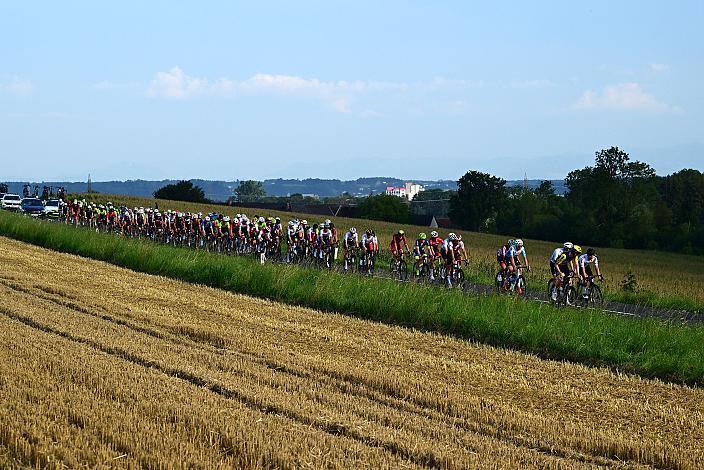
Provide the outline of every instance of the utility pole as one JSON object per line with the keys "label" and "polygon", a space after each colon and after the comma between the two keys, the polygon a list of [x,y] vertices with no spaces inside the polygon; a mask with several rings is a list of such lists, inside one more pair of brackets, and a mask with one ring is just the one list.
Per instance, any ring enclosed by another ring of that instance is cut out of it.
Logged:
{"label": "utility pole", "polygon": [[93,192],[92,185],[91,177],[89,173],[87,183],[87,193],[89,193],[89,194]]}

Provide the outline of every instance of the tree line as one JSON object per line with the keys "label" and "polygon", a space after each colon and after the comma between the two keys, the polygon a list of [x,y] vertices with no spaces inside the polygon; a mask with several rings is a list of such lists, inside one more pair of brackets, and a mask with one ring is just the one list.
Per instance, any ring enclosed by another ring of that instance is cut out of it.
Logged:
{"label": "tree line", "polygon": [[[564,195],[557,195],[551,182],[545,181],[536,189],[507,187],[504,179],[483,172],[469,171],[459,179],[457,191],[431,190],[419,193],[411,205],[405,199],[381,194],[358,198],[346,194],[321,200],[304,197],[299,194],[283,197],[267,196],[261,181],[241,181],[229,203],[244,204],[250,202],[280,202],[354,204],[358,217],[408,224],[413,214],[448,215],[452,225],[469,230],[547,240],[571,240],[588,245],[675,251],[688,254],[704,254],[704,173],[693,169],[685,169],[667,176],[657,176],[651,165],[631,159],[627,153],[616,146],[596,152],[594,165],[570,172],[565,179],[567,191]],[[195,202],[207,202],[201,188],[186,181],[164,187],[154,193],[154,197]]]}
{"label": "tree line", "polygon": [[704,254],[704,173],[693,169],[685,169],[667,176],[657,176],[654,169],[646,163],[632,160],[628,154],[616,146],[596,152],[594,165],[570,172],[565,179],[567,191],[563,197],[555,194],[552,184],[546,181],[537,189],[507,188],[503,179],[481,172],[469,171],[458,182],[458,191],[450,200],[449,216],[454,225],[470,230],[504,234],[513,234],[528,238],[552,240],[574,240],[584,244],[613,247],[668,250],[691,254]]}

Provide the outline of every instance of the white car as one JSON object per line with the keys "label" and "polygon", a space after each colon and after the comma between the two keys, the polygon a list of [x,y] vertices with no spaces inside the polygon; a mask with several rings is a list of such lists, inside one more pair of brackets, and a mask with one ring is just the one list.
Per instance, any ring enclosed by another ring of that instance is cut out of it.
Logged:
{"label": "white car", "polygon": [[7,210],[11,210],[18,211],[20,210],[21,203],[21,199],[19,195],[15,194],[5,194],[0,201],[0,208]]}
{"label": "white car", "polygon": [[44,207],[44,211],[43,216],[47,218],[58,218],[60,215],[60,209],[62,202],[57,199],[50,199],[45,202]]}

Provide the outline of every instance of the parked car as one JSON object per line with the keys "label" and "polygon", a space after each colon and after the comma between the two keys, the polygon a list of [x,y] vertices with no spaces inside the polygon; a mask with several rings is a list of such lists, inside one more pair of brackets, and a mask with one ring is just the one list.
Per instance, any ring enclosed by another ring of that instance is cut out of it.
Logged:
{"label": "parked car", "polygon": [[12,210],[16,211],[20,210],[21,200],[20,196],[16,194],[4,194],[0,202],[0,208],[7,210]]}
{"label": "parked car", "polygon": [[22,212],[28,215],[37,217],[44,215],[44,206],[41,200],[37,198],[25,198],[21,200],[21,208]]}
{"label": "parked car", "polygon": [[60,209],[62,202],[57,199],[50,199],[45,202],[44,207],[44,217],[49,218],[58,218],[60,215]]}

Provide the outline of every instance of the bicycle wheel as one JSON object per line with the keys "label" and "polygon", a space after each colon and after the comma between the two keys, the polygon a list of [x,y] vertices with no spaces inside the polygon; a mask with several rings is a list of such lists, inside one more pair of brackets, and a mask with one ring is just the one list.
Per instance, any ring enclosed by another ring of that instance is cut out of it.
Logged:
{"label": "bicycle wheel", "polygon": [[598,285],[594,284],[593,284],[591,288],[590,302],[594,305],[598,306],[602,306],[604,302],[603,294],[602,293],[601,289]]}
{"label": "bicycle wheel", "polygon": [[464,291],[466,284],[465,276],[462,268],[458,267],[455,272],[455,287],[457,287]]}
{"label": "bicycle wheel", "polygon": [[495,282],[496,292],[500,294],[503,290],[504,282],[504,276],[503,271],[498,271],[496,275],[495,276]]}
{"label": "bicycle wheel", "polygon": [[398,274],[399,280],[404,281],[408,280],[408,266],[405,260],[401,260],[399,263],[398,268]]}
{"label": "bicycle wheel", "polygon": [[576,304],[577,294],[576,290],[573,286],[569,286],[566,288],[565,295],[565,304],[569,306],[573,306]]}
{"label": "bicycle wheel", "polygon": [[526,294],[526,283],[525,278],[521,275],[517,277],[516,286],[516,292],[517,294],[522,296]]}

